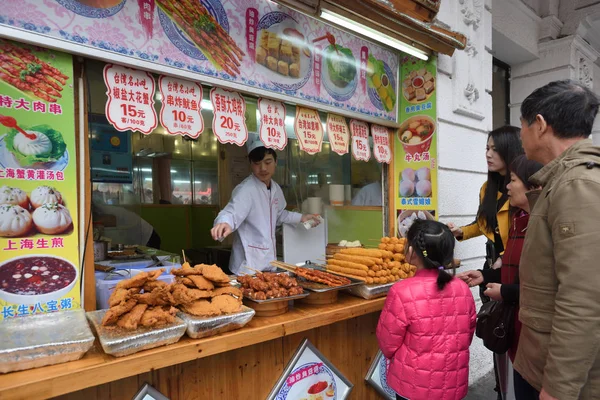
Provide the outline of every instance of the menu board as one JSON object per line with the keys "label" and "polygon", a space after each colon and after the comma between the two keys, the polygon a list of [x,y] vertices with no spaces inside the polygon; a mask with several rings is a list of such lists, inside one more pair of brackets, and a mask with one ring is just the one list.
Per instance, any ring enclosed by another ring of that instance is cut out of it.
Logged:
{"label": "menu board", "polygon": [[387,381],[387,372],[390,362],[389,360],[384,357],[382,352],[379,349],[374,359],[365,378],[366,381],[373,386],[382,398],[392,400],[396,400],[396,394],[392,388],[389,385]]}
{"label": "menu board", "polygon": [[399,78],[399,58],[397,53],[336,28],[314,18],[268,0],[140,0],[136,1],[116,0],[58,0],[52,1],[22,0],[17,2],[4,2],[0,14],[0,23],[55,38],[57,46],[80,47],[79,51],[83,52],[90,47],[132,58],[170,67],[270,92],[276,95],[283,94],[317,104],[338,108],[352,113],[388,121],[397,121],[397,98],[396,89]]}
{"label": "menu board", "polygon": [[396,175],[394,179],[395,183],[397,222],[398,233],[403,237],[415,219],[435,219],[437,215],[438,200],[437,195],[437,131],[436,108],[436,58],[431,58],[428,62],[407,56],[402,63],[402,91],[400,95],[401,117],[401,125],[395,136],[394,159]]}
{"label": "menu board", "polygon": [[3,72],[0,81],[0,320],[36,314],[80,308],[80,268],[78,238],[78,217],[74,113],[73,64],[71,55],[19,44],[0,39],[0,49],[3,55]]}

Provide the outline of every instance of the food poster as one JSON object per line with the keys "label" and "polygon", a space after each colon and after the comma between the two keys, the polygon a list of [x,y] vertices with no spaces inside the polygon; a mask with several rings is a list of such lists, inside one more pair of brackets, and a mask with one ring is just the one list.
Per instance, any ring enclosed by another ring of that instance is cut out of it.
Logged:
{"label": "food poster", "polygon": [[55,311],[80,308],[80,268],[78,238],[78,218],[73,77],[73,61],[71,55],[7,41],[0,41],[0,160],[0,320]]}
{"label": "food poster", "polygon": [[348,398],[353,386],[306,338],[278,381],[275,388],[268,397],[269,400],[342,400]]}
{"label": "food poster", "polygon": [[401,125],[394,136],[395,144],[394,148],[395,182],[397,225],[397,231],[402,237],[415,219],[436,219],[438,203],[437,192],[437,130],[436,107],[436,73],[437,63],[436,58],[432,58],[428,61],[423,61],[407,55],[402,60],[401,66],[400,107]]}
{"label": "food poster", "polygon": [[384,357],[382,352],[379,350],[375,358],[365,379],[375,388],[382,398],[392,400],[396,400],[396,393],[389,385],[387,381],[387,371],[390,361]]}
{"label": "food poster", "polygon": [[58,0],[48,1],[30,0],[12,1],[4,0],[0,9],[0,24],[56,38],[59,47],[67,40],[69,46],[91,47],[124,56],[268,91],[275,95],[282,94],[318,104],[343,109],[348,112],[388,121],[396,121],[398,102],[396,89],[399,79],[399,58],[398,53],[335,28],[321,21],[268,0]]}

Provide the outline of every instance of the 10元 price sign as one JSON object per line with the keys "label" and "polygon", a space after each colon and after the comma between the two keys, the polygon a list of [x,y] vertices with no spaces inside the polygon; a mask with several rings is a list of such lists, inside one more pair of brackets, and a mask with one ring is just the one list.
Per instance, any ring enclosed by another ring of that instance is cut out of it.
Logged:
{"label": "10\u5143 price sign", "polygon": [[201,103],[203,95],[202,87],[196,83],[184,80],[176,79],[171,77],[161,76],[159,79],[159,87],[162,98],[162,103],[160,117],[161,123],[167,132],[172,135],[186,135],[192,138],[198,138],[204,129],[204,124],[201,113]]}
{"label": "10\u5143 price sign", "polygon": [[371,125],[371,135],[372,133],[374,147],[373,148],[374,155],[378,162],[390,164],[391,160],[391,156],[390,139],[388,128],[378,125]]}
{"label": "10\u5143 price sign", "polygon": [[286,112],[285,105],[280,102],[259,98],[258,101],[258,105],[261,117],[260,128],[260,139],[265,145],[265,147],[283,151],[287,144],[287,137],[285,129],[285,120]]}

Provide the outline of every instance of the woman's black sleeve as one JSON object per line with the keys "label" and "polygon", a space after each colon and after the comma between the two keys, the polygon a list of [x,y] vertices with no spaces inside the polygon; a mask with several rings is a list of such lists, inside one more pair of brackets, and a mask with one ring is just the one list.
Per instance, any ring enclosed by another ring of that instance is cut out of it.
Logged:
{"label": "woman's black sleeve", "polygon": [[500,268],[496,269],[494,269],[488,268],[490,269],[478,270],[482,273],[484,281],[484,285],[488,283],[500,283],[501,281],[501,272]]}
{"label": "woman's black sleeve", "polygon": [[519,299],[520,291],[519,284],[502,284],[501,289],[501,295],[503,300],[507,302],[515,303],[519,303]]}

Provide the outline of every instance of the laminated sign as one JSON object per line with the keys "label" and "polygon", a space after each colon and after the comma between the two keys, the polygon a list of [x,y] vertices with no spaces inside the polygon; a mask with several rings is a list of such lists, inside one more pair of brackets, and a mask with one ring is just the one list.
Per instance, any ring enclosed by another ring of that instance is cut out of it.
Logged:
{"label": "laminated sign", "polygon": [[390,138],[388,128],[378,125],[371,125],[371,132],[373,139],[373,150],[376,160],[381,163],[385,163],[389,164],[391,161],[391,157]]}
{"label": "laminated sign", "polygon": [[159,79],[159,87],[162,98],[162,103],[160,115],[161,123],[167,132],[172,135],[186,135],[192,138],[198,138],[204,129],[204,124],[201,112],[201,103],[203,96],[202,87],[196,83],[184,80],[176,79],[171,77],[161,76]]}
{"label": "laminated sign", "polygon": [[315,154],[321,151],[322,144],[324,133],[320,117],[318,111],[311,109],[298,106],[296,109],[296,116],[294,129],[301,149],[308,154]]}
{"label": "laminated sign", "polygon": [[350,129],[352,133],[352,154],[356,160],[361,160],[367,162],[370,160],[371,155],[369,143],[369,125],[365,122],[360,121],[353,119],[350,123]]}
{"label": "laminated sign", "polygon": [[286,112],[285,105],[280,102],[260,98],[258,101],[258,105],[260,112],[261,119],[260,126],[260,138],[265,147],[280,150],[284,150],[287,144],[287,137],[285,129],[285,120]]}
{"label": "laminated sign", "polygon": [[210,93],[214,114],[212,126],[215,135],[221,144],[235,144],[242,147],[246,142],[248,138],[248,131],[245,119],[246,107],[244,98],[238,93],[219,88],[213,88]]}
{"label": "laminated sign", "polygon": [[329,113],[327,119],[327,131],[331,148],[336,154],[343,155],[348,153],[349,141],[349,130],[345,117]]}

